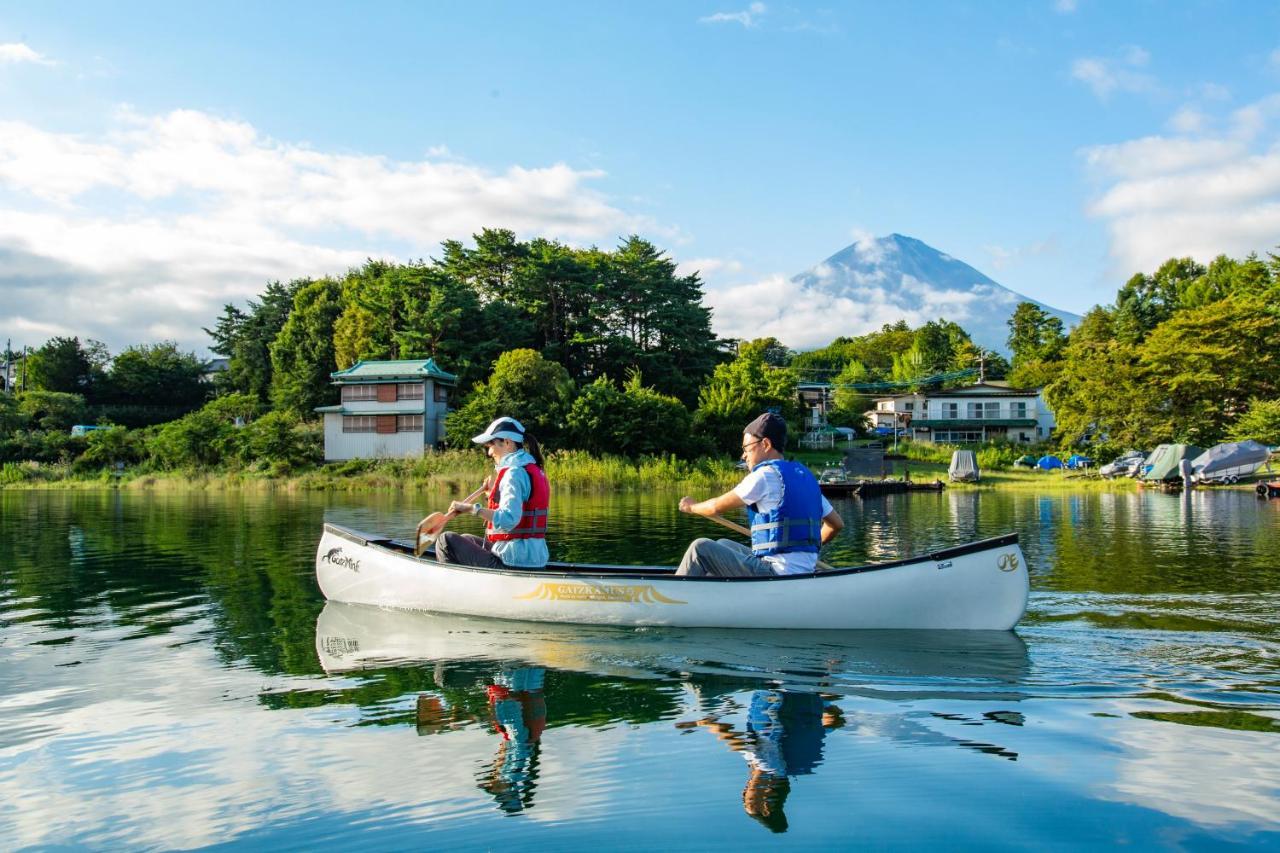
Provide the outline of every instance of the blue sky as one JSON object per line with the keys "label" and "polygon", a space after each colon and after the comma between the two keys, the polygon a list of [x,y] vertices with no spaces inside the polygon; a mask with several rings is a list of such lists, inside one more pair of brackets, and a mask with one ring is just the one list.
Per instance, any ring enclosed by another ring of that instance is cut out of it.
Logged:
{"label": "blue sky", "polygon": [[[316,3],[228,4],[0,2],[0,297],[0,336],[36,345],[52,334],[77,333],[119,345],[168,337],[204,352],[206,326],[226,301],[244,302],[272,278],[339,273],[369,255],[406,259],[436,254],[438,242],[490,225],[603,247],[634,231],[656,242],[685,268],[702,270],[721,334],[750,335],[744,300],[788,296],[786,280],[860,238],[897,232],[917,237],[1028,296],[1077,313],[1111,298],[1125,278],[1172,255],[1242,254],[1280,244],[1280,157],[1274,151],[1280,106],[1280,14],[1262,3],[1037,0],[1029,3],[799,4],[724,2],[638,3]],[[817,346],[813,325],[798,311],[795,326],[778,330],[792,346]]]}

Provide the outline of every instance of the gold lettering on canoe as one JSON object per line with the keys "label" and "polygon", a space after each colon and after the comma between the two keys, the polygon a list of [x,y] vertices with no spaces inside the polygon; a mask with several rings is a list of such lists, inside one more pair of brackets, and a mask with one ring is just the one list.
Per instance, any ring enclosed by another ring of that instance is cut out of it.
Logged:
{"label": "gold lettering on canoe", "polygon": [[683,604],[687,602],[670,598],[657,591],[652,585],[635,586],[631,585],[599,585],[543,582],[529,593],[513,597],[518,600],[535,600],[597,602]]}
{"label": "gold lettering on canoe", "polygon": [[1002,554],[997,561],[998,568],[1002,571],[1009,572],[1015,571],[1019,568],[1020,562],[1016,552]]}

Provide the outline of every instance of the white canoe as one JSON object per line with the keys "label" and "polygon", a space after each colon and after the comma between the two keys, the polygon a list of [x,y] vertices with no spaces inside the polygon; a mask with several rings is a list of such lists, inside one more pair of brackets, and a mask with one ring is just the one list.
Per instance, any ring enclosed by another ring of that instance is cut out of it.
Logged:
{"label": "white canoe", "polygon": [[811,575],[746,578],[675,577],[673,567],[551,563],[539,570],[486,569],[438,563],[431,557],[414,558],[410,542],[378,537],[326,523],[316,557],[317,580],[323,593],[330,601],[504,619],[597,625],[788,629],[929,629],[1010,630],[1025,612],[1029,588],[1027,567],[1015,533],[897,561],[831,570]]}

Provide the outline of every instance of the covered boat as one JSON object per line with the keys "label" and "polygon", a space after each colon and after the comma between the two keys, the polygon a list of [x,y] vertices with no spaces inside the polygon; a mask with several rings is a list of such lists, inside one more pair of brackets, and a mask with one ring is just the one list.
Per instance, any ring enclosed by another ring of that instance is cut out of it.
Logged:
{"label": "covered boat", "polygon": [[980,478],[980,473],[975,454],[972,450],[957,450],[953,452],[949,467],[949,478],[954,482],[977,482]]}
{"label": "covered boat", "polygon": [[1185,459],[1189,462],[1203,452],[1200,448],[1185,444],[1161,444],[1154,449],[1143,464],[1139,478],[1143,482],[1175,482],[1181,479],[1180,463]]}
{"label": "covered boat", "polygon": [[1036,467],[1041,470],[1049,470],[1060,469],[1064,467],[1062,460],[1055,456],[1051,455],[1043,455],[1036,463]]}
{"label": "covered boat", "polygon": [[328,600],[386,607],[508,619],[600,625],[801,629],[936,629],[1009,630],[1025,612],[1029,587],[1027,567],[1015,533],[896,561],[830,570],[815,574],[750,578],[676,577],[671,566],[624,566],[550,562],[545,568],[531,570],[478,568],[439,563],[429,556],[414,557],[412,542],[371,535],[326,523],[315,559],[320,588]]}
{"label": "covered boat", "polygon": [[1191,463],[1194,481],[1198,483],[1236,483],[1240,478],[1252,475],[1269,462],[1270,452],[1266,445],[1251,440],[1216,445],[1193,459]]}

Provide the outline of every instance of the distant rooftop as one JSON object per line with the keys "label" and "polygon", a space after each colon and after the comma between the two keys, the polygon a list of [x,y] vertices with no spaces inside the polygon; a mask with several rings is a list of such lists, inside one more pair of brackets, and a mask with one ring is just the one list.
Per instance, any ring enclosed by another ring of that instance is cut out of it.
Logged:
{"label": "distant rooftop", "polygon": [[346,369],[331,373],[331,377],[337,384],[368,382],[383,380],[418,380],[430,377],[447,382],[456,382],[457,376],[441,369],[432,358],[420,359],[377,361],[360,361]]}

